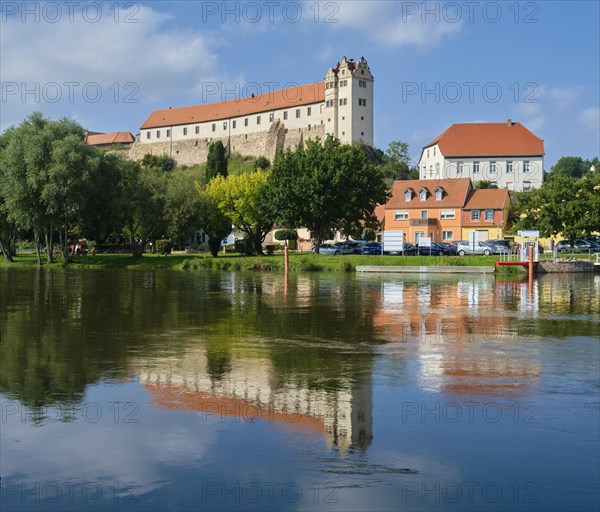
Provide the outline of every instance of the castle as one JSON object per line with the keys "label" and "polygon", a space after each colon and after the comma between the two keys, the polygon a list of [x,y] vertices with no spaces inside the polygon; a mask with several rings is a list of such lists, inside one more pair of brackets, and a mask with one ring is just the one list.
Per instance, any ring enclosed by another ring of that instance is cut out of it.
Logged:
{"label": "castle", "polygon": [[347,143],[359,142],[372,146],[374,142],[373,113],[373,93],[374,79],[364,56],[357,61],[344,57],[335,66],[329,68],[324,81],[272,91],[263,94],[222,102],[154,111],[140,128],[139,138],[134,142],[129,151],[129,159],[141,159],[146,154],[167,154],[180,164],[191,165],[206,161],[210,144],[218,140],[222,141],[228,151],[255,157],[263,156],[273,161],[277,153],[316,137],[324,138],[330,134]]}

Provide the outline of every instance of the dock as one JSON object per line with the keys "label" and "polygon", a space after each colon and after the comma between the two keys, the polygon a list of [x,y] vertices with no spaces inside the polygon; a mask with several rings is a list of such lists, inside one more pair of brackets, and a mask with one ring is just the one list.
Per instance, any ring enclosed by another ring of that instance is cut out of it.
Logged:
{"label": "dock", "polygon": [[493,274],[496,269],[492,266],[418,266],[366,265],[356,265],[356,272],[398,273],[415,273],[460,274]]}

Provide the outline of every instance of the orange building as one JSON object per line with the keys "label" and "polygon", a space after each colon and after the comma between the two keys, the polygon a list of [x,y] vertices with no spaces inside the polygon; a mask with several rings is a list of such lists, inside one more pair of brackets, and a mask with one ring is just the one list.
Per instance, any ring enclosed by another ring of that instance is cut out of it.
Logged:
{"label": "orange building", "polygon": [[473,231],[477,231],[479,240],[496,239],[503,238],[508,218],[510,203],[508,192],[506,189],[484,189],[482,190],[475,190],[471,192],[462,211],[462,236],[465,240],[469,239],[469,233]]}
{"label": "orange building", "polygon": [[406,242],[418,243],[420,237],[431,237],[434,242],[468,239],[468,231],[478,230],[480,240],[502,237],[506,226],[510,202],[507,189],[497,189],[473,190],[470,178],[458,178],[456,179],[395,181],[392,187],[392,196],[385,206],[385,231],[404,230]]}

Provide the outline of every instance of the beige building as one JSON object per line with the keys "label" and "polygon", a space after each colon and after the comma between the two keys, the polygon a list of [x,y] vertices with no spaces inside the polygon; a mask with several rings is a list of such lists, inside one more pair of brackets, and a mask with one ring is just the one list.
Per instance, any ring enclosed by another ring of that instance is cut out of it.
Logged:
{"label": "beige building", "polygon": [[429,180],[469,178],[473,181],[490,181],[496,183],[498,187],[516,191],[522,191],[541,187],[543,180],[544,142],[521,124],[509,119],[506,123],[472,123],[454,124],[424,147],[419,162],[420,179]]}
{"label": "beige building", "polygon": [[329,68],[324,81],[267,92],[263,94],[222,102],[154,111],[140,128],[139,138],[130,152],[130,157],[135,159],[142,158],[146,153],[167,154],[181,163],[191,164],[205,161],[210,142],[221,140],[230,151],[256,157],[264,156],[272,160],[277,153],[288,147],[293,147],[308,139],[318,136],[322,138],[330,134],[346,143],[361,142],[373,147],[373,92],[374,80],[364,56],[357,61],[345,57],[333,67]]}

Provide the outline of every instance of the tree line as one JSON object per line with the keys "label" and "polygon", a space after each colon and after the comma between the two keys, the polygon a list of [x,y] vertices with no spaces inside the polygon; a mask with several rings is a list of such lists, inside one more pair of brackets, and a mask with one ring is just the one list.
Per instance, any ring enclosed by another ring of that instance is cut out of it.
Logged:
{"label": "tree line", "polygon": [[512,228],[515,233],[518,229],[539,230],[542,237],[553,237],[560,235],[572,242],[576,239],[585,237],[600,232],[600,161],[597,157],[591,160],[584,160],[580,157],[561,157],[545,176],[541,188],[515,194],[513,209],[517,219]]}
{"label": "tree line", "polygon": [[[315,247],[339,230],[356,238],[367,230],[379,228],[374,212],[377,204],[384,204],[389,197],[389,186],[395,179],[418,179],[418,168],[411,168],[407,143],[393,141],[386,152],[365,146],[344,144],[330,136],[323,140],[309,140],[303,145],[279,154],[272,164],[264,157],[257,159],[250,170],[235,174],[229,174],[227,150],[219,140],[211,145],[203,173],[197,168],[178,167],[167,155],[147,155],[140,161],[130,161],[114,153],[84,144],[84,128],[70,119],[50,120],[35,112],[18,126],[10,128],[0,135],[0,250],[7,262],[12,262],[18,238],[33,241],[38,261],[54,262],[55,253],[66,260],[69,256],[68,241],[79,236],[98,241],[114,237],[127,239],[134,256],[139,256],[159,239],[168,238],[176,245],[186,246],[200,228],[205,232],[210,252],[216,257],[223,241],[234,225],[245,234],[247,251],[262,254],[265,237],[275,226],[285,229],[307,228],[311,233]],[[597,158],[589,161],[576,157],[562,157],[546,176],[541,188],[513,195],[514,229],[539,229],[544,237],[561,235],[573,239],[600,231],[600,163]],[[485,188],[492,185],[481,182],[477,186]]]}
{"label": "tree line", "polygon": [[35,112],[18,126],[9,128],[0,137],[0,248],[7,262],[12,262],[18,239],[32,239],[39,264],[55,261],[54,246],[62,258],[69,259],[68,241],[79,236],[103,242],[113,235],[126,237],[134,255],[141,255],[148,244],[165,237],[182,246],[201,228],[207,236],[210,252],[216,256],[223,238],[229,234],[233,224],[246,234],[250,249],[262,255],[262,244],[268,232],[276,225],[286,228],[308,227],[317,245],[338,229],[351,233],[376,225],[375,206],[388,198],[386,175],[363,146],[343,144],[333,137],[308,142],[295,150],[290,149],[278,156],[272,164],[265,158],[256,159],[254,171],[233,175],[228,175],[226,150],[220,141],[211,145],[203,177],[195,168],[176,167],[174,161],[167,156],[146,155],[140,162],[126,160],[117,154],[84,144],[84,128],[67,118],[52,121]]}

